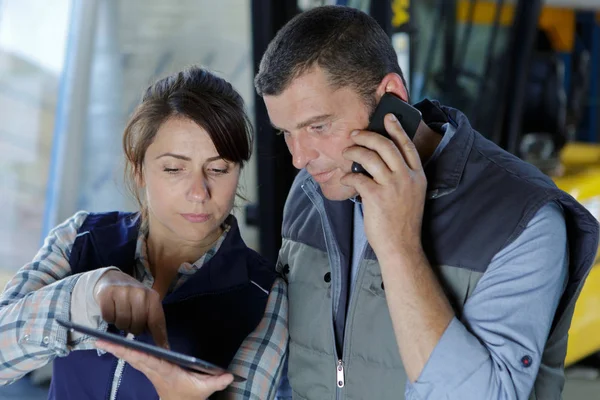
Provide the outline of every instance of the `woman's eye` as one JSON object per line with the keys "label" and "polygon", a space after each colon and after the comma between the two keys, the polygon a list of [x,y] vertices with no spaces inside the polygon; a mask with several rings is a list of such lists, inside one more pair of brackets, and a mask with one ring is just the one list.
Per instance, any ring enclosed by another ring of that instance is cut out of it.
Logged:
{"label": "woman's eye", "polygon": [[165,166],[164,171],[170,174],[175,174],[182,170],[178,168],[166,168]]}
{"label": "woman's eye", "polygon": [[220,175],[228,173],[228,169],[221,169],[214,168],[210,169],[210,171],[218,175]]}

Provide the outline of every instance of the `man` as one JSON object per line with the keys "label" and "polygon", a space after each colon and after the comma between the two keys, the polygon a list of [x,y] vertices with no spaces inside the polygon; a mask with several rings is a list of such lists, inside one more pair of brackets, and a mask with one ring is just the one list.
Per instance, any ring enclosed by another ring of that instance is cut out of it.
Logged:
{"label": "man", "polygon": [[[472,129],[464,113],[427,100],[417,105],[424,117],[412,142],[396,119],[386,118],[385,125],[391,139],[363,130],[381,96],[387,91],[409,102],[406,85],[389,39],[372,18],[353,8],[330,6],[305,11],[282,28],[266,50],[254,85],[264,99],[272,125],[283,134],[298,173],[286,203],[278,268],[288,280],[290,344],[288,374],[294,399],[399,399],[493,399],[560,399],[564,381],[563,367],[568,331],[576,299],[594,259],[598,244],[598,221],[536,169],[497,147]],[[371,176],[351,172],[352,162],[359,162]]]}

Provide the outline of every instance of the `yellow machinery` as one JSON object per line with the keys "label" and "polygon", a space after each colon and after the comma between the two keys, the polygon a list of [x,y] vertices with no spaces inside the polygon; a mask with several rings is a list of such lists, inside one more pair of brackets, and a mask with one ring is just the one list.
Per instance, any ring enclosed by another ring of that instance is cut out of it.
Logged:
{"label": "yellow machinery", "polygon": [[[561,154],[561,170],[558,176],[552,177],[559,188],[569,193],[592,213],[596,218],[600,218],[600,145],[574,142],[566,145]],[[600,260],[597,255],[596,261],[585,283],[576,305],[570,331],[565,365],[568,366],[588,356],[600,351]]]}
{"label": "yellow machinery", "polygon": [[[569,142],[560,152],[560,169],[555,173],[550,173],[557,186],[571,195],[591,212],[596,218],[600,220],[600,144],[577,142]],[[569,339],[565,365],[568,366],[596,353],[600,354],[600,259],[597,255],[594,265],[585,283],[576,305],[569,333]],[[544,30],[550,39],[554,50],[559,53],[568,54],[572,52],[575,45],[577,12],[581,10],[596,11],[596,20],[600,22],[600,0],[547,0],[538,20],[538,27]],[[496,16],[498,1],[488,0],[482,1],[458,0],[456,18],[459,23],[467,23],[470,19],[474,24],[491,26]],[[500,25],[506,27],[511,25],[515,19],[516,8],[515,1],[507,1],[501,9],[498,20]],[[592,70],[598,67],[593,63]]]}

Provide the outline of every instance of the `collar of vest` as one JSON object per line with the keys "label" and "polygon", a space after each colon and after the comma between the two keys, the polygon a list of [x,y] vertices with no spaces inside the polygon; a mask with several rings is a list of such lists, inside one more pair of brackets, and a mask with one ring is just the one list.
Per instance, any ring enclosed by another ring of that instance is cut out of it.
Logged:
{"label": "collar of vest", "polygon": [[[432,130],[440,132],[444,123],[450,123],[456,128],[456,132],[437,159],[427,165],[425,171],[428,183],[427,195],[429,199],[441,197],[454,191],[460,183],[474,140],[474,134],[471,126],[466,116],[458,110],[442,106],[436,101],[424,100],[414,106],[422,113],[423,120]],[[336,232],[337,242],[340,247],[342,263],[351,256],[351,243],[353,201],[349,200],[343,201],[333,201],[326,198],[322,193],[320,187],[308,173],[304,170],[306,177],[302,182],[301,187],[318,209],[325,209],[332,232]],[[368,248],[365,258],[375,258],[374,253]]]}
{"label": "collar of vest", "polygon": [[428,183],[428,198],[436,198],[452,192],[457,188],[461,180],[474,140],[473,129],[466,115],[454,108],[443,106],[437,101],[426,99],[414,105],[422,113],[423,121],[433,130],[440,133],[442,124],[449,123],[455,127],[456,131],[454,135],[437,159],[432,161],[426,166],[425,171]]}
{"label": "collar of vest", "polygon": [[[95,257],[98,267],[111,266],[116,266],[124,272],[132,275],[135,264],[135,254],[137,241],[141,219],[139,213],[109,212],[111,213],[93,213],[89,214],[78,232],[78,238],[73,246],[76,247],[82,235],[89,235],[89,239],[94,243]],[[70,263],[78,264],[78,261],[73,259],[74,254],[72,253]]]}

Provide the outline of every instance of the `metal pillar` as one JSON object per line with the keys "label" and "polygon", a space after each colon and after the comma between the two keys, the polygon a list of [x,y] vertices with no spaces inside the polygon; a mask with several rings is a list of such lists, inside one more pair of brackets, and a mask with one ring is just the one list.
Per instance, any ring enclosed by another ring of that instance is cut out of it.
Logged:
{"label": "metal pillar", "polygon": [[577,139],[581,141],[595,143],[600,142],[600,121],[599,117],[600,109],[600,22],[594,12],[581,12],[577,18],[580,28],[580,33],[582,45],[590,52],[590,63],[589,90],[585,108],[583,111],[583,120],[577,135]]}
{"label": "metal pillar", "polygon": [[[484,58],[483,57],[484,63],[482,73],[479,79],[477,92],[477,96],[472,103],[470,109],[472,116],[471,124],[478,130],[479,122],[483,117],[478,104],[486,98],[489,88],[489,84],[488,80],[492,70],[495,58],[494,53],[496,48],[498,36],[498,32],[500,28],[501,15],[504,6],[505,0],[496,0],[496,10],[487,48]],[[503,86],[498,83],[497,87],[499,88]],[[499,139],[495,140],[496,144]]]}
{"label": "metal pillar", "polygon": [[444,87],[446,88],[445,92],[451,94],[456,85],[457,75],[455,69],[456,37],[456,0],[446,0],[443,4],[443,9],[445,24],[444,40],[445,39],[443,58],[445,66],[444,71]]}
{"label": "metal pillar", "polygon": [[[256,151],[258,175],[258,205],[254,204],[248,206],[246,212],[248,225],[259,226],[260,246],[260,254],[272,263],[276,261],[281,242],[281,232],[283,209],[287,195],[297,171],[293,167],[291,157],[283,139],[277,136],[271,126],[263,99],[255,94],[255,106],[254,110],[256,139]],[[253,60],[255,73],[257,74],[261,58],[269,43],[279,29],[294,16],[298,13],[297,2],[290,0],[252,0],[252,10]]]}
{"label": "metal pillar", "polygon": [[[97,17],[97,38],[94,48],[94,55],[90,75],[89,111],[87,117],[83,149],[84,159],[82,160],[80,190],[78,194],[78,208],[96,212],[115,210],[135,210],[138,206],[126,195],[127,191],[121,185],[123,173],[122,136],[125,116],[123,110],[123,64],[119,44],[118,30],[119,22],[119,0],[103,0],[99,6]],[[119,190],[115,190],[116,182],[119,186]]]}
{"label": "metal pillar", "polygon": [[393,31],[392,26],[392,11],[391,0],[377,0],[375,1],[371,0],[370,6],[369,15],[374,18],[383,29],[389,37],[391,36]]}
{"label": "metal pillar", "polygon": [[515,20],[512,28],[506,61],[508,68],[504,87],[510,87],[504,98],[505,110],[500,146],[513,154],[517,154],[519,144],[520,130],[527,78],[528,78],[530,58],[534,46],[538,22],[542,7],[542,0],[520,0],[515,11]]}
{"label": "metal pillar", "polygon": [[79,187],[81,171],[82,153],[87,114],[90,83],[91,63],[93,55],[99,0],[73,0],[72,7],[71,21],[69,29],[65,65],[61,78],[55,124],[47,189],[47,199],[41,237],[45,238],[49,231],[76,211],[79,194]]}

